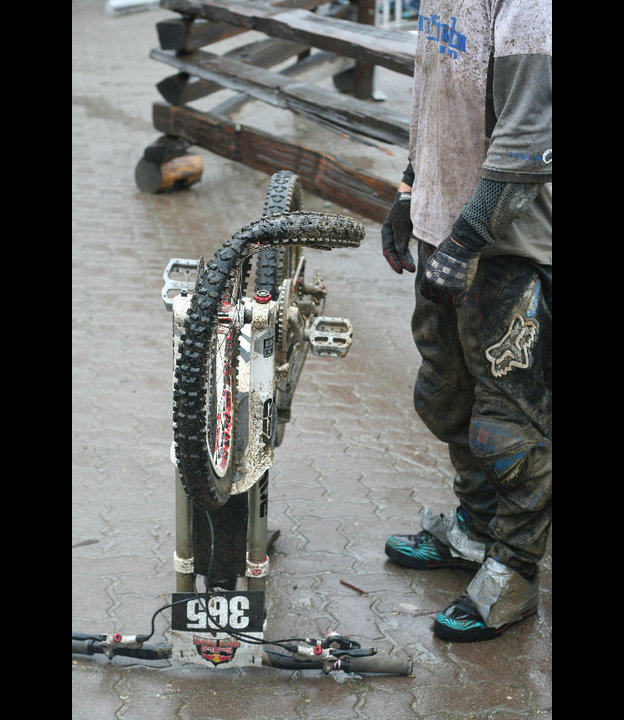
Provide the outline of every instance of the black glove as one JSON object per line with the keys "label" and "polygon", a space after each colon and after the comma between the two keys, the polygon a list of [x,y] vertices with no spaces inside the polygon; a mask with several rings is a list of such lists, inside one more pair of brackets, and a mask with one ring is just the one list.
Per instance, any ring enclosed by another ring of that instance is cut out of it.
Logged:
{"label": "black glove", "polygon": [[396,273],[402,274],[403,269],[413,273],[416,269],[415,263],[408,246],[412,233],[412,224],[410,214],[411,194],[407,192],[399,192],[391,209],[381,228],[383,254],[389,264]]}
{"label": "black glove", "polygon": [[486,244],[461,217],[454,224],[450,235],[438,246],[427,262],[419,286],[420,293],[429,300],[439,305],[462,306],[474,279],[476,272],[482,248]]}
{"label": "black glove", "polygon": [[475,276],[481,252],[486,245],[493,245],[497,237],[506,232],[512,222],[524,212],[536,198],[542,186],[537,183],[514,183],[480,178],[472,196],[463,207],[448,236],[430,257],[419,285],[420,293],[435,303],[462,306]]}

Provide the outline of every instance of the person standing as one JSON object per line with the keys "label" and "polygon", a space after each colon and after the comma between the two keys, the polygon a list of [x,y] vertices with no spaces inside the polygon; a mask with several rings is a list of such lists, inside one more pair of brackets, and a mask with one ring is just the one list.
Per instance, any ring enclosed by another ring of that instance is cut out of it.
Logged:
{"label": "person standing", "polygon": [[[540,562],[545,553],[552,520],[552,19],[549,0],[421,0],[415,63],[408,165],[381,233],[383,255],[396,274],[415,273],[416,291],[411,331],[422,360],[414,387],[414,409],[434,435],[448,445],[458,506],[440,515],[425,507],[419,533],[391,535],[384,549],[391,562],[421,570],[444,567],[472,568],[476,573],[463,594],[439,613],[434,624],[435,635],[454,642],[491,639],[537,611]],[[418,248],[416,261],[411,253],[410,242]]]}

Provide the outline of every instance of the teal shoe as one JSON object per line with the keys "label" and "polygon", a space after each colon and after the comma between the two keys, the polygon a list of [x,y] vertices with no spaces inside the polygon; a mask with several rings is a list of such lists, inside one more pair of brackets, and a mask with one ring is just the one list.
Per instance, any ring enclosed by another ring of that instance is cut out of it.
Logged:
{"label": "teal shoe", "polygon": [[457,568],[476,569],[480,567],[479,563],[453,556],[449,548],[427,531],[422,531],[415,535],[391,535],[386,542],[385,551],[390,560],[404,567],[415,569]]}
{"label": "teal shoe", "polygon": [[454,642],[471,642],[487,640],[497,637],[510,627],[536,613],[537,607],[523,613],[520,619],[495,628],[486,625],[472,601],[466,596],[461,596],[452,603],[443,611],[439,614],[434,624],[434,633],[443,640]]}

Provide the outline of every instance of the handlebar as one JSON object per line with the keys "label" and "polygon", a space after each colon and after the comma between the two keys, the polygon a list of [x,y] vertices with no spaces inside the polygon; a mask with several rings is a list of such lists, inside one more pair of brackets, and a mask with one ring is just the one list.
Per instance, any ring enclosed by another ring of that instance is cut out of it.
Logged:
{"label": "handlebar", "polygon": [[[376,654],[375,649],[358,651],[356,642],[353,647],[348,650],[356,654],[342,654],[334,655],[326,649],[317,660],[312,654],[302,659],[304,647],[296,646],[301,654],[297,657],[265,649],[262,654],[262,664],[278,669],[301,670],[320,670],[326,674],[333,670],[344,670],[345,672],[398,675],[410,675],[412,671],[412,663],[411,659]],[[172,657],[172,645],[165,643],[148,646],[134,639],[141,636],[122,636],[116,640],[113,636],[72,633],[72,654],[90,655],[99,654],[105,655],[110,659],[116,655],[148,660],[168,659]]]}

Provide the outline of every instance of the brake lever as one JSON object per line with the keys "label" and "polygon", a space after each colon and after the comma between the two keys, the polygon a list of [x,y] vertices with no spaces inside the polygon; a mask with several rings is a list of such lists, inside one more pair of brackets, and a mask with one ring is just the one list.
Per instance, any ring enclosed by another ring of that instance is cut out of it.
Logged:
{"label": "brake lever", "polygon": [[313,660],[324,663],[333,662],[333,659],[338,660],[343,657],[365,657],[375,655],[377,651],[376,647],[370,648],[362,648],[359,643],[337,633],[330,632],[321,640],[306,638],[306,646],[298,645],[293,648],[293,652],[296,658],[302,660]]}
{"label": "brake lever", "polygon": [[100,643],[103,654],[110,659],[114,656],[117,650],[124,649],[130,649],[132,650],[141,649],[148,636],[144,635],[123,635],[120,633],[115,633],[104,636],[105,639]]}
{"label": "brake lever", "polygon": [[336,649],[330,650],[331,655],[338,658],[347,656],[350,657],[362,657],[375,655],[377,653],[377,649],[374,647],[372,648],[364,648],[342,649]]}
{"label": "brake lever", "polygon": [[331,654],[337,657],[344,656],[350,656],[357,657],[374,655],[378,651],[375,647],[366,649],[361,647],[359,643],[346,637],[334,632],[330,632],[325,636],[321,642],[321,646],[325,648],[329,648]]}

